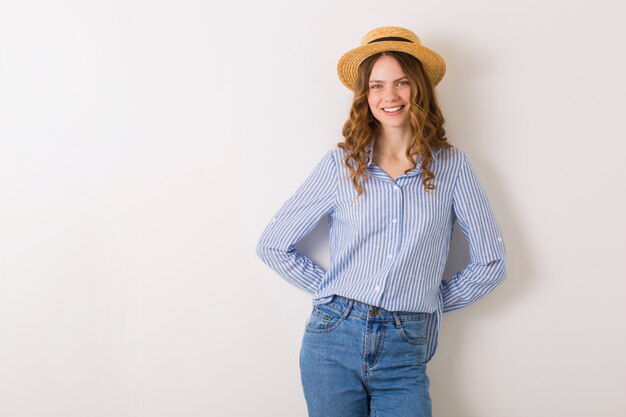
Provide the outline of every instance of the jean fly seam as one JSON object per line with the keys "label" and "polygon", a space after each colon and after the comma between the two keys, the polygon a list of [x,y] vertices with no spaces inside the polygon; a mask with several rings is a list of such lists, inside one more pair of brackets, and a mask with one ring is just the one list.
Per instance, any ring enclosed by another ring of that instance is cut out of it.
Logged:
{"label": "jean fly seam", "polygon": [[372,370],[375,368],[379,361],[379,359],[382,353],[382,350],[387,330],[385,326],[382,326],[382,331],[378,332],[380,336],[379,335],[377,346],[376,346],[374,359],[368,368],[368,370]]}
{"label": "jean fly seam", "polygon": [[370,405],[373,412],[373,416],[371,417],[376,417],[378,416],[377,411],[375,405],[375,399],[372,395],[372,398],[370,400]]}

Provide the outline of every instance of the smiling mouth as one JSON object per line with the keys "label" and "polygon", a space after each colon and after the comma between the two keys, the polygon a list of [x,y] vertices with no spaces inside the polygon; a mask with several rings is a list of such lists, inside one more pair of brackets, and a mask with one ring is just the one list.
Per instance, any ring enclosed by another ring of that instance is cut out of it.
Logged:
{"label": "smiling mouth", "polygon": [[385,108],[382,109],[384,112],[392,114],[392,113],[396,113],[403,109],[405,106],[403,105],[398,106]]}

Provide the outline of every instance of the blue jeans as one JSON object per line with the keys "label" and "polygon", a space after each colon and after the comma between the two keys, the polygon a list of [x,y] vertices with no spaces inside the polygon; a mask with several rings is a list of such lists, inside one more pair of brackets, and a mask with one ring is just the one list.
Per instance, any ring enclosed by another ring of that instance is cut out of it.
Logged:
{"label": "blue jeans", "polygon": [[300,354],[300,365],[301,379],[309,417],[432,417],[429,390],[430,381],[426,371],[426,316],[433,313],[398,312],[389,311],[334,294],[329,302],[315,305],[306,324]]}

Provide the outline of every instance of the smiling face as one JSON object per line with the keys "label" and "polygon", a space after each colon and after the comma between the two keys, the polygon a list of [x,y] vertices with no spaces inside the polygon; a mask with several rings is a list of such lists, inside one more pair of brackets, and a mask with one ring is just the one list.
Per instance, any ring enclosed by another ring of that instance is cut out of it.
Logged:
{"label": "smiling face", "polygon": [[374,116],[381,124],[383,128],[403,128],[408,129],[410,125],[409,112],[411,97],[411,87],[409,79],[404,72],[396,59],[392,56],[384,55],[379,58],[374,64],[369,78],[368,99],[370,110]]}

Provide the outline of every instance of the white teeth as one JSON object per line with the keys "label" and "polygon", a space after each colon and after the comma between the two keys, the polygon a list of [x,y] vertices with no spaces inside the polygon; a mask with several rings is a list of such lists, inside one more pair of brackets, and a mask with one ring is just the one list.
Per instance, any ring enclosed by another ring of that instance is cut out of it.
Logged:
{"label": "white teeth", "polygon": [[383,108],[384,111],[389,112],[394,112],[402,108],[402,106],[397,106],[399,107],[389,108]]}

